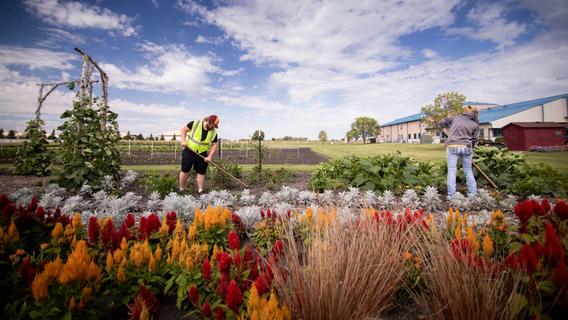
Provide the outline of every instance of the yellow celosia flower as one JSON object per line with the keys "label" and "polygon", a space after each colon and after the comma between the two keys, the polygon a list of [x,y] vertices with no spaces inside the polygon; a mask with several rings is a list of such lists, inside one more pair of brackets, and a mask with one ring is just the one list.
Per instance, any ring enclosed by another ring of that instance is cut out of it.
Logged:
{"label": "yellow celosia flower", "polygon": [[113,270],[114,266],[114,260],[112,255],[110,251],[109,253],[108,251],[106,259],[105,270],[109,273]]}
{"label": "yellow celosia flower", "polygon": [[454,235],[455,239],[457,239],[459,242],[462,238],[462,235],[461,224],[458,223],[458,224],[455,229],[454,231]]}
{"label": "yellow celosia flower", "polygon": [[81,230],[83,227],[83,226],[80,213],[78,212],[76,212],[73,217],[72,221],[72,225],[74,230],[77,231]]}
{"label": "yellow celosia flower", "polygon": [[14,222],[11,222],[11,223],[8,229],[8,239],[11,241],[16,241],[20,240],[20,238],[18,230]]}
{"label": "yellow celosia flower", "polygon": [[196,209],[194,217],[194,223],[201,224],[203,224],[204,223],[200,208],[196,208]]}
{"label": "yellow celosia flower", "polygon": [[94,281],[98,279],[100,275],[100,268],[96,265],[94,261],[91,261],[91,264],[90,262],[87,275],[87,279],[90,281]]}
{"label": "yellow celosia flower", "polygon": [[60,275],[63,269],[63,262],[59,256],[57,256],[57,258],[53,261],[51,261],[46,264],[43,272],[45,276],[48,280],[49,281],[57,279]]}
{"label": "yellow celosia flower", "polygon": [[72,311],[75,310],[76,307],[76,303],[75,298],[76,297],[72,296],[68,304],[68,310]]}
{"label": "yellow celosia flower", "polygon": [[154,257],[156,261],[156,262],[160,262],[162,257],[162,250],[159,244],[158,244],[156,248],[154,253]]}
{"label": "yellow celosia flower", "polygon": [[87,245],[85,240],[80,240],[75,247],[69,256],[67,262],[63,266],[63,270],[58,278],[58,282],[65,285],[74,281],[86,280],[90,268],[91,260],[87,249]]}
{"label": "yellow celosia flower", "polygon": [[113,254],[114,262],[117,264],[123,263],[122,262],[124,258],[124,255],[122,250],[120,249],[116,249]]}
{"label": "yellow celosia flower", "polygon": [[181,237],[184,232],[184,228],[182,223],[180,219],[177,219],[176,224],[174,231],[174,236],[179,237]]}
{"label": "yellow celosia flower", "polygon": [[188,237],[191,241],[196,239],[197,233],[197,226],[196,228],[195,223],[191,224],[188,230]]}
{"label": "yellow celosia flower", "polygon": [[120,248],[122,251],[126,251],[127,250],[129,246],[128,242],[124,236],[121,241]]}
{"label": "yellow celosia flower", "polygon": [[483,251],[485,256],[489,258],[490,257],[492,256],[494,248],[493,247],[493,242],[491,238],[488,234],[486,234],[483,239]]}
{"label": "yellow celosia flower", "polygon": [[124,268],[125,268],[126,260],[123,260],[121,264],[119,266],[117,273],[117,281],[120,283],[122,283],[126,281],[126,276]]}
{"label": "yellow celosia flower", "polygon": [[150,272],[153,273],[155,269],[155,263],[156,263],[155,259],[153,255],[151,255],[150,258],[148,265],[149,269]]}
{"label": "yellow celosia flower", "polygon": [[479,240],[478,242],[477,236],[475,232],[472,227],[467,227],[466,232],[467,238],[471,245],[474,253],[476,253],[479,251],[480,247]]}
{"label": "yellow celosia flower", "polygon": [[71,224],[67,224],[66,228],[65,226],[64,237],[65,239],[68,243],[72,241],[72,240],[75,235],[75,233],[72,225]]}
{"label": "yellow celosia flower", "polygon": [[162,224],[159,230],[159,233],[167,236],[169,233],[169,227],[167,223],[166,215],[164,214],[163,218],[162,219]]}
{"label": "yellow celosia flower", "polygon": [[32,282],[32,294],[35,300],[37,301],[41,301],[47,298],[48,294],[48,285],[49,281],[47,276],[42,272],[42,273],[36,275],[33,281]]}
{"label": "yellow celosia flower", "polygon": [[506,225],[506,221],[503,213],[500,208],[499,210],[495,211],[491,213],[491,218],[490,223],[492,227],[496,230],[501,231],[505,231]]}
{"label": "yellow celosia flower", "polygon": [[273,290],[271,291],[269,299],[264,298],[259,296],[257,289],[253,283],[250,291],[249,298],[247,304],[247,310],[251,320],[265,320],[269,319],[280,320],[287,320],[291,319],[290,312],[286,306],[278,307],[277,297]]}

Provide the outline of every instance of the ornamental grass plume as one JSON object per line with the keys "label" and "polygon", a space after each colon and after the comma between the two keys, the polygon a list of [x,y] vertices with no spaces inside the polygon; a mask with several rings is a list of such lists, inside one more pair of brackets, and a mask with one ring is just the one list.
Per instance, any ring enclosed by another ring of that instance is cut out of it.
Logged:
{"label": "ornamental grass plume", "polygon": [[523,300],[522,273],[517,271],[507,272],[501,272],[498,266],[485,265],[481,267],[471,263],[466,259],[462,259],[450,253],[453,249],[441,235],[424,233],[415,235],[415,243],[419,244],[418,254],[422,260],[422,274],[424,286],[421,292],[410,290],[411,295],[426,313],[426,318],[433,319],[462,319],[466,320],[487,319],[517,319],[522,317]]}
{"label": "ornamental grass plume", "polygon": [[[363,319],[371,317],[380,317],[381,313],[395,305],[396,292],[402,285],[405,274],[404,261],[401,257],[410,247],[409,234],[415,231],[412,226],[404,229],[368,218],[364,218],[358,224],[332,224],[315,231],[311,241],[301,247],[295,240],[293,225],[288,225],[285,232],[283,254],[276,264],[272,265],[275,289],[281,299],[290,309],[292,318],[307,319]],[[259,284],[255,280],[255,287],[260,291]]]}

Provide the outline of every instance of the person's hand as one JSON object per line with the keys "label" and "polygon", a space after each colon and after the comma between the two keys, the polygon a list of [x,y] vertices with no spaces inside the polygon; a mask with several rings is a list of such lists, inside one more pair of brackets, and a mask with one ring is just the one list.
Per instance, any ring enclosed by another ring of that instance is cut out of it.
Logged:
{"label": "person's hand", "polygon": [[210,163],[212,160],[211,156],[208,156],[203,159],[208,163]]}
{"label": "person's hand", "polygon": [[181,145],[182,149],[184,149],[188,146],[187,145],[185,141],[181,141]]}

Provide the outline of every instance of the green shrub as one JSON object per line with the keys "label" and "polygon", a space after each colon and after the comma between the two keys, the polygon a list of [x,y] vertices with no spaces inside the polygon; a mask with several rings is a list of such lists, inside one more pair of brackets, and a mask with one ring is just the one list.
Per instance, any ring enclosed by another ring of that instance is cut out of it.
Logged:
{"label": "green shrub", "polygon": [[145,187],[147,193],[158,192],[163,199],[168,193],[177,191],[178,185],[178,177],[169,173],[162,174],[157,171],[147,171],[142,179],[142,183]]}
{"label": "green shrub", "polygon": [[284,167],[279,168],[274,170],[265,168],[261,170],[257,164],[251,171],[247,178],[249,184],[261,184],[266,187],[270,189],[277,185],[289,182],[292,177],[294,176],[294,172]]}
{"label": "green shrub", "polygon": [[317,190],[334,189],[352,187],[358,187],[367,190],[372,190],[381,191],[390,190],[399,194],[409,187],[420,189],[430,185],[440,185],[443,181],[443,176],[439,174],[441,166],[431,162],[419,162],[409,157],[403,156],[398,152],[393,154],[379,155],[368,158],[360,158],[353,155],[342,158],[329,161],[319,166],[314,172],[310,181],[310,186]]}
{"label": "green shrub", "polygon": [[[238,183],[234,179],[224,172],[215,166],[209,165],[207,176],[211,184],[211,188],[218,189],[228,189],[234,186]],[[239,164],[220,161],[215,161],[215,164],[231,174],[237,178],[242,178],[242,168]]]}
{"label": "green shrub", "polygon": [[118,114],[107,110],[105,119],[104,110],[101,106],[90,106],[87,100],[73,102],[73,108],[64,112],[61,116],[66,122],[59,127],[62,144],[57,156],[54,168],[54,180],[61,186],[71,190],[76,190],[86,183],[97,189],[106,174],[118,180],[120,170],[120,157],[117,147],[119,136],[117,120]]}
{"label": "green shrub", "polygon": [[43,128],[44,122],[40,119],[27,121],[27,126],[25,131],[25,135],[29,141],[25,141],[22,146],[18,148],[16,154],[15,171],[17,175],[27,175],[46,176],[49,172],[48,168],[51,161],[51,155],[48,149],[48,142],[45,136],[46,132]]}

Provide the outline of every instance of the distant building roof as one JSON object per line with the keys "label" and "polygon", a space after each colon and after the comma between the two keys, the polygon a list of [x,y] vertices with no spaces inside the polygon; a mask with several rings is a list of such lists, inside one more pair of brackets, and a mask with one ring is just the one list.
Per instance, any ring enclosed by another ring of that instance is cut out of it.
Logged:
{"label": "distant building roof", "polygon": [[494,103],[478,102],[470,101],[466,101],[462,104],[465,105],[469,105],[473,106],[478,105],[498,105]]}
{"label": "distant building roof", "polygon": [[[486,123],[494,121],[516,113],[530,109],[536,106],[548,103],[563,98],[568,98],[568,94],[562,94],[543,98],[503,105],[496,105],[495,107],[491,107],[487,109],[483,109],[479,111],[480,119],[480,123]],[[422,112],[394,120],[380,126],[382,127],[406,123],[420,120],[422,117]],[[464,102],[464,105],[495,105],[489,103],[469,102]]]}
{"label": "distant building roof", "polygon": [[559,95],[553,96],[537,99],[521,102],[511,104],[498,106],[480,111],[480,123],[486,123],[494,121],[516,113],[518,113],[532,108],[536,106],[541,105],[563,98],[568,98],[568,94]]}
{"label": "distant building roof", "polygon": [[508,124],[503,128],[514,125],[525,128],[563,128],[568,127],[568,122],[513,122]]}

